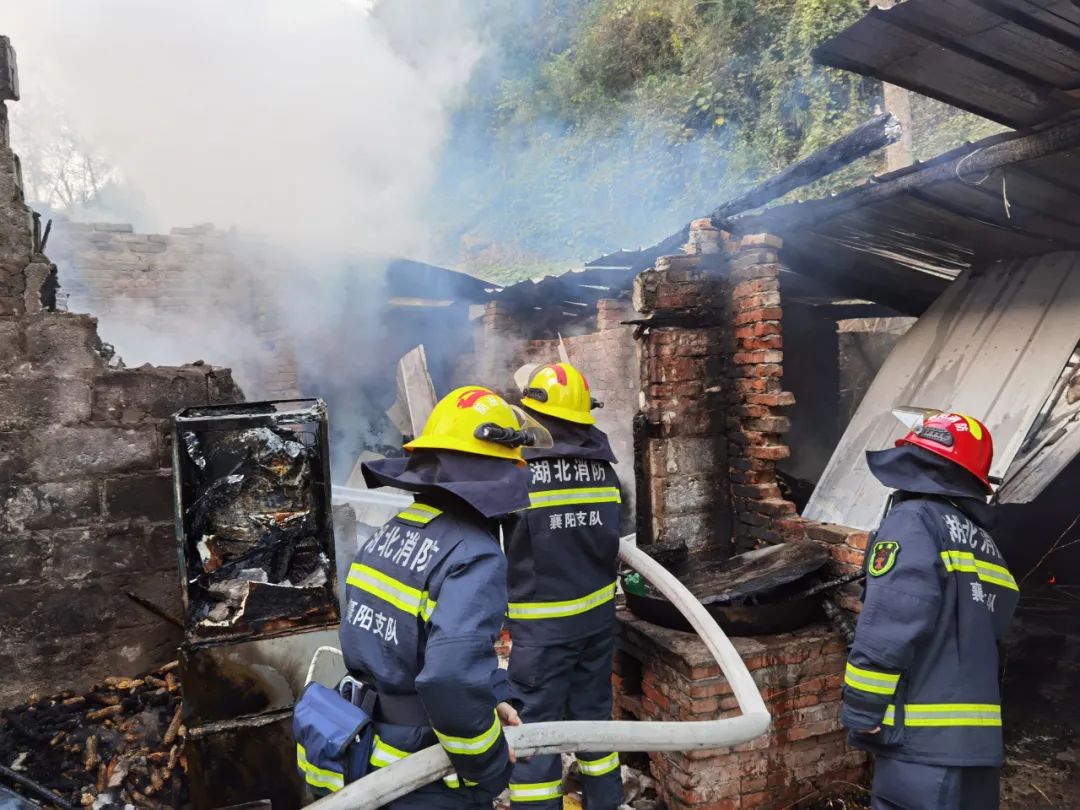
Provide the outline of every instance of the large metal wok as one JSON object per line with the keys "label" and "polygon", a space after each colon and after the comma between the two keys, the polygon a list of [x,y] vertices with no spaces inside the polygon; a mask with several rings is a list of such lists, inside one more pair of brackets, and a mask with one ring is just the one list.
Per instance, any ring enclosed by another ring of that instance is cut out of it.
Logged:
{"label": "large metal wok", "polygon": [[[840,583],[823,581],[820,572],[831,557],[826,549],[815,544],[783,545],[767,547],[725,559],[715,552],[692,556],[680,548],[645,549],[686,586],[728,635],[750,636],[790,632],[824,618],[821,606],[823,592]],[[689,624],[673,604],[650,587],[639,585],[628,572],[621,577],[627,605],[634,615],[646,621],[676,630],[691,631]]]}

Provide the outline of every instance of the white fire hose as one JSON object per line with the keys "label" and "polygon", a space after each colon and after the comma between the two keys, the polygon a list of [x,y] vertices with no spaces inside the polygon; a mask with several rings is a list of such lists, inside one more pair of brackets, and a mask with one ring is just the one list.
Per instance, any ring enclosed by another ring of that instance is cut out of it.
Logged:
{"label": "white fire hose", "polygon": [[[504,728],[506,738],[519,757],[590,750],[612,750],[624,752],[681,751],[720,748],[735,745],[755,739],[767,731],[771,718],[756,685],[732,644],[713,618],[693,595],[668,571],[632,543],[634,534],[620,540],[620,559],[641,574],[654,588],[675,605],[700,636],[731,686],[741,712],[739,716],[716,720],[687,722],[573,721],[538,723]],[[323,810],[376,810],[389,802],[453,773],[449,758],[437,744],[377,770],[309,806]]]}

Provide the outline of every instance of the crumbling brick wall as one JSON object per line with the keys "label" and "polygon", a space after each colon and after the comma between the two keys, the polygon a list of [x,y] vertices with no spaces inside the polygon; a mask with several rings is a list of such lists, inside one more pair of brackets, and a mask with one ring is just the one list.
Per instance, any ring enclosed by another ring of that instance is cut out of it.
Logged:
{"label": "crumbling brick wall", "polygon": [[8,144],[6,107],[0,102],[0,589],[0,660],[6,661],[0,681],[0,705],[9,705],[34,693],[84,687],[108,674],[136,672],[170,659],[180,638],[180,630],[130,601],[125,592],[133,592],[179,616],[180,590],[174,534],[166,425],[170,414],[184,406],[243,399],[228,371],[207,365],[119,370],[107,368],[93,316],[49,311],[50,278],[55,268],[36,248],[32,216],[23,199],[17,159]]}
{"label": "crumbling brick wall", "polygon": [[722,382],[727,333],[725,278],[729,265],[719,232],[706,220],[693,223],[688,254],[663,257],[635,280],[635,305],[648,321],[641,331],[641,378],[643,397],[639,449],[641,464],[639,523],[640,541],[681,542],[694,550],[730,544],[732,525],[726,429],[727,393]]}
{"label": "crumbling brick wall", "polygon": [[730,244],[731,271],[726,279],[731,331],[724,376],[728,395],[728,461],[735,518],[734,541],[737,554],[765,543],[776,543],[784,539],[774,526],[775,521],[795,516],[795,505],[781,496],[776,473],[776,464],[791,454],[782,437],[791,426],[782,409],[795,401],[793,395],[783,389],[783,337],[780,279],[779,239],[769,235],[752,235]]}
{"label": "crumbling brick wall", "polygon": [[106,338],[114,340],[124,355],[126,344],[157,340],[182,344],[197,338],[201,345],[212,344],[215,357],[244,367],[246,389],[256,399],[287,399],[299,396],[299,369],[293,346],[280,315],[279,285],[271,282],[277,270],[273,259],[260,246],[241,242],[233,231],[222,231],[209,224],[174,228],[166,235],[135,233],[132,225],[113,223],[78,223],[59,217],[54,223],[49,243],[50,255],[60,266],[70,310],[95,312]]}

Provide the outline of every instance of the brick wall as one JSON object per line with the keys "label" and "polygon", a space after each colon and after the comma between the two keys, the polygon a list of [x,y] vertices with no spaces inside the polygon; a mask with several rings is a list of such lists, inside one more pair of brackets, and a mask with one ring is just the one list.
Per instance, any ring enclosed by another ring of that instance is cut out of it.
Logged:
{"label": "brick wall", "polygon": [[637,278],[635,285],[635,306],[649,321],[641,333],[641,371],[643,428],[639,450],[643,464],[638,497],[645,502],[639,510],[640,542],[682,542],[694,550],[730,542],[732,525],[725,421],[727,394],[721,382],[725,363],[726,307],[725,278],[727,263],[720,232],[703,220],[692,225],[690,254],[664,257]]}
{"label": "brick wall", "polygon": [[[642,456],[645,488],[638,496],[649,501],[652,538],[661,541],[683,541],[693,550],[726,545],[734,553],[779,542],[818,542],[832,554],[831,575],[855,571],[865,548],[867,534],[805,521],[780,491],[776,466],[792,455],[785,439],[791,424],[783,410],[796,402],[785,388],[781,240],[771,235],[750,235],[734,241],[705,221],[692,223],[687,255],[667,257],[639,278],[636,293],[641,311],[651,318],[643,333],[642,377],[649,431]],[[798,633],[733,640],[761,689],[774,721],[767,736],[731,750],[651,755],[651,769],[671,810],[792,807],[796,800],[840,782],[864,782],[866,757],[848,748],[839,721],[842,674],[846,652],[839,633],[822,625]],[[733,714],[737,709],[729,687],[696,636],[664,630],[621,614],[616,693],[621,715],[653,720],[705,719]],[[851,585],[837,598],[842,607],[857,609],[859,586]]]}
{"label": "brick wall", "polygon": [[[85,687],[109,674],[137,672],[173,657],[180,630],[131,602],[125,594],[132,591],[176,614],[181,613],[166,427],[168,415],[184,406],[242,399],[228,371],[207,365],[172,368],[109,369],[103,356],[95,317],[48,310],[49,280],[55,268],[35,247],[31,214],[23,200],[16,159],[6,139],[6,126],[0,126],[0,589],[0,660],[5,661],[0,687],[0,705],[9,705],[33,693]],[[0,103],[0,122],[6,121],[6,109]]]}
{"label": "brick wall", "polygon": [[61,218],[55,222],[49,245],[50,253],[61,269],[70,310],[94,312],[99,318],[104,339],[115,344],[121,356],[133,355],[139,360],[191,356],[212,356],[244,370],[244,386],[255,399],[291,398],[299,395],[299,373],[295,350],[281,320],[274,278],[278,270],[272,257],[255,245],[242,243],[233,232],[221,231],[209,225],[172,229],[168,235],[136,234],[130,224],[76,223]]}
{"label": "brick wall", "polygon": [[[839,784],[865,781],[866,754],[848,748],[839,719],[844,647],[832,632],[818,626],[793,633],[732,640],[758,687],[773,719],[768,733],[748,743],[723,749],[649,754],[651,769],[669,810],[748,810],[752,808],[790,808],[802,797],[822,798],[838,791]],[[694,635],[660,628],[619,611],[619,644],[615,659],[616,719],[659,721],[704,721],[738,715],[737,703],[731,689],[702,642]]]}
{"label": "brick wall", "polygon": [[783,341],[779,251],[782,241],[770,235],[754,235],[731,245],[731,272],[727,278],[731,332],[725,375],[728,411],[728,450],[733,509],[735,516],[734,540],[736,552],[743,552],[765,543],[775,543],[783,540],[773,523],[796,515],[795,505],[781,497],[775,466],[791,454],[782,437],[791,426],[782,409],[794,403],[794,396],[783,389]]}

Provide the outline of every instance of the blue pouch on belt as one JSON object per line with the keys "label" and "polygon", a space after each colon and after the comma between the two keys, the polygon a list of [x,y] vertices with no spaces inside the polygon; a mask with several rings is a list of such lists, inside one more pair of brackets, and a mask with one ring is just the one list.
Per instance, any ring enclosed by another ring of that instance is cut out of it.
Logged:
{"label": "blue pouch on belt", "polygon": [[308,685],[294,708],[293,731],[297,746],[297,765],[306,782],[319,797],[341,789],[346,784],[366,775],[374,739],[374,726],[371,714],[375,694],[366,689],[367,694],[356,693],[354,701],[362,705],[356,705],[335,690],[314,682]]}

